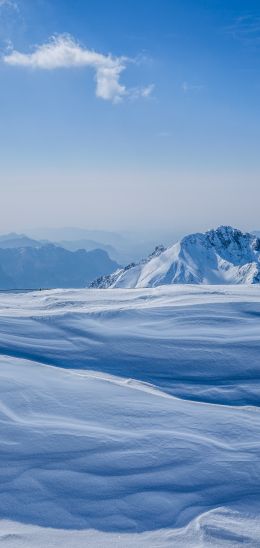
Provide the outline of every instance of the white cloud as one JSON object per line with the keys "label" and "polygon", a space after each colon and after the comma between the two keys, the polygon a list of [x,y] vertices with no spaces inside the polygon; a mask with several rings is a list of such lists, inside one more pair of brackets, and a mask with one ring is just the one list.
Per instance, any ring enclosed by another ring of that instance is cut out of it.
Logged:
{"label": "white cloud", "polygon": [[95,71],[96,89],[96,96],[105,100],[109,100],[115,102],[119,102],[125,97],[130,96],[138,91],[140,97],[148,97],[154,86],[149,86],[145,88],[128,89],[120,81],[120,77],[130,59],[123,57],[116,57],[109,54],[105,55],[86,48],[82,46],[69,35],[54,36],[46,43],[36,47],[32,53],[24,53],[14,50],[4,56],[3,61],[9,65],[16,66],[30,67],[34,69],[52,70],[61,68],[82,67],[87,67],[91,68]]}
{"label": "white cloud", "polygon": [[133,88],[127,91],[131,99],[134,100],[141,98],[147,98],[151,97],[153,91],[155,86],[153,85],[155,84],[151,84],[145,87]]}
{"label": "white cloud", "polygon": [[150,97],[154,89],[154,84],[151,84],[147,86],[140,89],[140,96],[145,98]]}

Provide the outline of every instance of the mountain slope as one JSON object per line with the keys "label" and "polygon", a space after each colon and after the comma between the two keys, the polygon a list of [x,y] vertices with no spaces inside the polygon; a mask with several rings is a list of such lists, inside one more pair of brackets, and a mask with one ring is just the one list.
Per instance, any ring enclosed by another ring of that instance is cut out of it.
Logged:
{"label": "mountain slope", "polygon": [[109,274],[115,270],[118,266],[116,262],[111,260],[106,252],[102,250],[95,250],[88,252],[81,250],[74,252],[69,251],[51,244],[38,247],[28,247],[0,249],[0,289],[23,289],[46,288],[54,288],[83,287],[96,277],[105,274]]}
{"label": "mountain slope", "polygon": [[260,282],[260,240],[255,236],[227,226],[221,226],[215,230],[211,230],[205,233],[198,233],[187,236],[179,242],[166,250],[162,247],[158,247],[148,259],[137,264],[132,264],[125,268],[117,271],[110,276],[104,277],[92,283],[91,287],[105,288],[110,287],[134,288],[151,287],[168,284],[241,284],[245,283],[252,284]]}

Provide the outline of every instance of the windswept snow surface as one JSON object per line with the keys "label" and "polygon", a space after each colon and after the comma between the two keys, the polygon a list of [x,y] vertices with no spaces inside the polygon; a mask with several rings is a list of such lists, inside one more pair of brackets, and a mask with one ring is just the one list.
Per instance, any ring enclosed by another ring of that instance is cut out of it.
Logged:
{"label": "windswept snow surface", "polygon": [[0,486],[0,546],[16,548],[67,547],[157,547],[260,546],[260,375],[259,358],[260,336],[260,286],[181,286],[175,285],[143,290],[66,290],[21,294],[2,294],[0,301]]}

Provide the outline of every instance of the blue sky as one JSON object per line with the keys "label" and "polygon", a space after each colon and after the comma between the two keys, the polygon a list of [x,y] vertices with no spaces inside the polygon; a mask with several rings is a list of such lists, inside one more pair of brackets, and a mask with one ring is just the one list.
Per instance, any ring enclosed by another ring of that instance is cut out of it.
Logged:
{"label": "blue sky", "polygon": [[[90,228],[127,229],[165,229],[180,231],[199,230],[223,223],[232,224],[248,229],[260,227],[258,200],[260,196],[259,174],[260,110],[260,7],[257,1],[175,0],[72,0],[1,0],[0,5],[0,31],[1,51],[0,74],[0,125],[2,217],[0,231],[48,224],[53,226],[74,225]],[[60,48],[57,62],[57,42]]]}

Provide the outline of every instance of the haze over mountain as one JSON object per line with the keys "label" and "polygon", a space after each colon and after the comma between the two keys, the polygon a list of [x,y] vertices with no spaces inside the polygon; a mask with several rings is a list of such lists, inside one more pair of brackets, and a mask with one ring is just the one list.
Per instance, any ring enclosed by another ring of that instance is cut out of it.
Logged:
{"label": "haze over mountain", "polygon": [[60,241],[64,240],[65,241],[90,240],[102,243],[101,244],[114,246],[123,245],[124,239],[122,235],[116,232],[109,231],[103,230],[94,230],[85,228],[75,227],[74,226],[70,227],[64,226],[66,227],[44,227],[32,229],[27,229],[26,232],[29,236],[38,240]]}
{"label": "haze over mountain", "polygon": [[258,237],[259,239],[260,237],[260,230],[255,230],[251,232],[253,233],[252,234]]}
{"label": "haze over mountain", "polygon": [[45,233],[45,237],[41,239],[36,239],[29,236],[25,234],[20,234],[13,232],[0,235],[0,248],[6,249],[7,248],[16,248],[31,247],[38,248],[51,243],[58,247],[61,247],[70,251],[75,251],[84,249],[88,251],[99,249],[106,251],[111,259],[120,262],[119,258],[120,254],[112,245],[104,244],[100,242],[88,239],[64,240],[57,240],[47,239]]}
{"label": "haze over mountain", "polygon": [[109,287],[114,288],[120,287],[125,288],[153,287],[168,284],[250,284],[260,283],[260,240],[254,235],[242,232],[229,226],[221,226],[215,230],[211,230],[204,233],[197,233],[185,237],[178,243],[166,249],[162,246],[157,247],[154,253],[145,260],[137,264],[133,263],[123,269],[117,271],[111,275],[100,279],[91,284],[92,287],[105,288]]}
{"label": "haze over mountain", "polygon": [[33,239],[24,234],[19,234],[12,232],[11,233],[5,234],[0,236],[0,248],[4,249],[11,248],[36,247],[41,247],[44,243],[34,239]]}
{"label": "haze over mountain", "polygon": [[62,288],[73,287],[77,288],[84,287],[96,277],[102,274],[110,274],[118,265],[114,260],[113,262],[105,251],[98,249],[88,252],[81,250],[72,252],[52,244],[44,244],[20,247],[15,247],[3,249],[0,241],[0,289],[17,289]]}
{"label": "haze over mountain", "polygon": [[150,253],[161,240],[167,246],[177,241],[183,234],[175,230],[161,230],[155,227],[153,230],[113,232],[104,230],[95,230],[73,227],[47,228],[27,229],[26,234],[30,237],[39,241],[48,241],[74,251],[80,249],[90,250],[98,248],[107,251],[110,257],[124,266],[134,261],[138,262]]}

